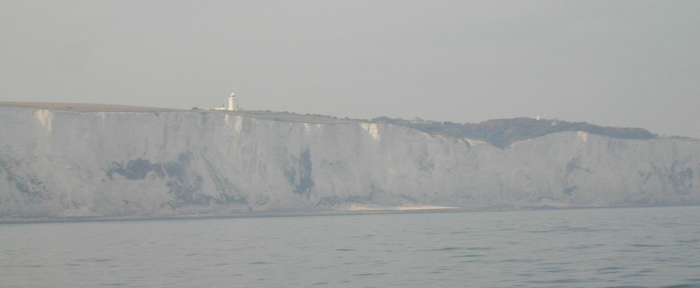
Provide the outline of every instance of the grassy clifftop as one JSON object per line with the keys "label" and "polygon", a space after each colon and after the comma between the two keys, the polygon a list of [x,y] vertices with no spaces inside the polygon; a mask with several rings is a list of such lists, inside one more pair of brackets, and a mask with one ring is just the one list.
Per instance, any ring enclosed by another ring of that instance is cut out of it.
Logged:
{"label": "grassy clifftop", "polygon": [[371,120],[376,123],[386,123],[413,128],[431,134],[457,138],[465,138],[484,140],[498,147],[503,148],[517,141],[539,137],[558,132],[569,131],[582,131],[609,137],[627,139],[651,139],[656,137],[647,130],[639,128],[626,128],[606,127],[580,122],[569,122],[554,120],[539,120],[528,118],[521,118],[490,120],[475,124],[469,123],[464,124],[449,122],[440,122],[416,120],[412,121],[401,119],[394,119],[386,117],[380,117]]}
{"label": "grassy clifftop", "polygon": [[41,109],[78,112],[156,112],[179,111],[185,111],[187,110],[165,108],[149,107],[125,105],[89,103],[61,103],[39,102],[10,102],[0,101],[0,106],[22,107],[26,108]]}
{"label": "grassy clifftop", "polygon": [[0,101],[0,106],[17,107],[36,109],[41,109],[81,113],[86,112],[140,112],[147,113],[170,112],[202,113],[223,114],[248,117],[267,120],[309,123],[328,124],[344,124],[361,122],[367,120],[347,119],[349,118],[342,119],[330,116],[311,114],[302,114],[287,112],[259,111],[251,111],[247,110],[241,111],[215,110],[207,110],[195,108],[189,109],[177,109],[153,107],[107,104],[85,103],[59,103],[37,102],[10,102]]}
{"label": "grassy clifftop", "polygon": [[[395,119],[386,117],[378,117],[369,121],[375,123],[387,123],[419,130],[430,134],[456,138],[468,138],[482,140],[503,148],[517,141],[539,137],[558,132],[567,131],[582,131],[609,137],[627,139],[650,139],[657,137],[645,129],[637,128],[620,128],[599,126],[582,122],[570,122],[555,120],[539,120],[528,118],[521,118],[490,120],[475,124],[469,123],[438,122],[432,121]],[[346,124],[366,122],[367,120],[359,119],[339,118],[330,116],[311,114],[302,114],[286,112],[258,111],[236,111],[202,110],[194,108],[190,110],[103,104],[67,103],[6,102],[0,101],[0,106],[8,106],[80,112],[188,112],[225,114],[257,118],[266,120],[296,122],[326,124]]]}

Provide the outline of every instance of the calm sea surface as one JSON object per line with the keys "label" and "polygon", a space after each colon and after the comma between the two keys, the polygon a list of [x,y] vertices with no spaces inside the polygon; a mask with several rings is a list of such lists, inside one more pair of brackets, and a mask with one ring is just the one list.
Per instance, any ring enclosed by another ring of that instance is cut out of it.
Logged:
{"label": "calm sea surface", "polygon": [[112,286],[143,287],[514,287],[700,287],[700,207],[655,208],[400,214],[155,221],[27,224],[0,225],[0,287],[89,287]]}

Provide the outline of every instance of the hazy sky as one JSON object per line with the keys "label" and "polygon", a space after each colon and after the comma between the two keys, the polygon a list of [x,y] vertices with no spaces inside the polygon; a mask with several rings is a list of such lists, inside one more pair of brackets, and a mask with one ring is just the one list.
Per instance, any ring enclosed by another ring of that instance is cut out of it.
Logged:
{"label": "hazy sky", "polygon": [[237,92],[242,108],[368,118],[384,116],[459,122],[478,122],[490,119],[540,116],[612,126],[644,127],[657,134],[700,137],[700,32],[700,1],[377,1],[12,1],[2,0],[0,10],[0,101],[86,102],[181,108],[221,106],[232,91]]}

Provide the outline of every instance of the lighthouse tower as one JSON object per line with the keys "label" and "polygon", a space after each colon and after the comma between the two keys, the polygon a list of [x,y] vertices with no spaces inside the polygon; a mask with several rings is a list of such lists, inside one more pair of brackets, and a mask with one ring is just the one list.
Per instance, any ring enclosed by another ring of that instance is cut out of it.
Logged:
{"label": "lighthouse tower", "polygon": [[236,101],[235,93],[231,93],[230,97],[229,98],[229,103],[228,110],[231,111],[237,111],[238,109]]}

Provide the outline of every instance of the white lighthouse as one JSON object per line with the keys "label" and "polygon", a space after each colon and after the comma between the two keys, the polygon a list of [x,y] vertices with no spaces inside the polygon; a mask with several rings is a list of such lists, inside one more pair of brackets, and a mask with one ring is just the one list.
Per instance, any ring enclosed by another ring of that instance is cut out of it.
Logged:
{"label": "white lighthouse", "polygon": [[236,100],[235,93],[231,93],[230,97],[229,98],[228,107],[226,107],[224,103],[222,106],[223,107],[217,107],[213,109],[209,109],[207,110],[212,110],[227,111],[225,110],[232,111],[239,111],[239,108],[236,102]]}
{"label": "white lighthouse", "polygon": [[238,109],[236,101],[235,93],[231,93],[230,97],[229,98],[229,103],[228,110],[231,111],[237,111]]}

